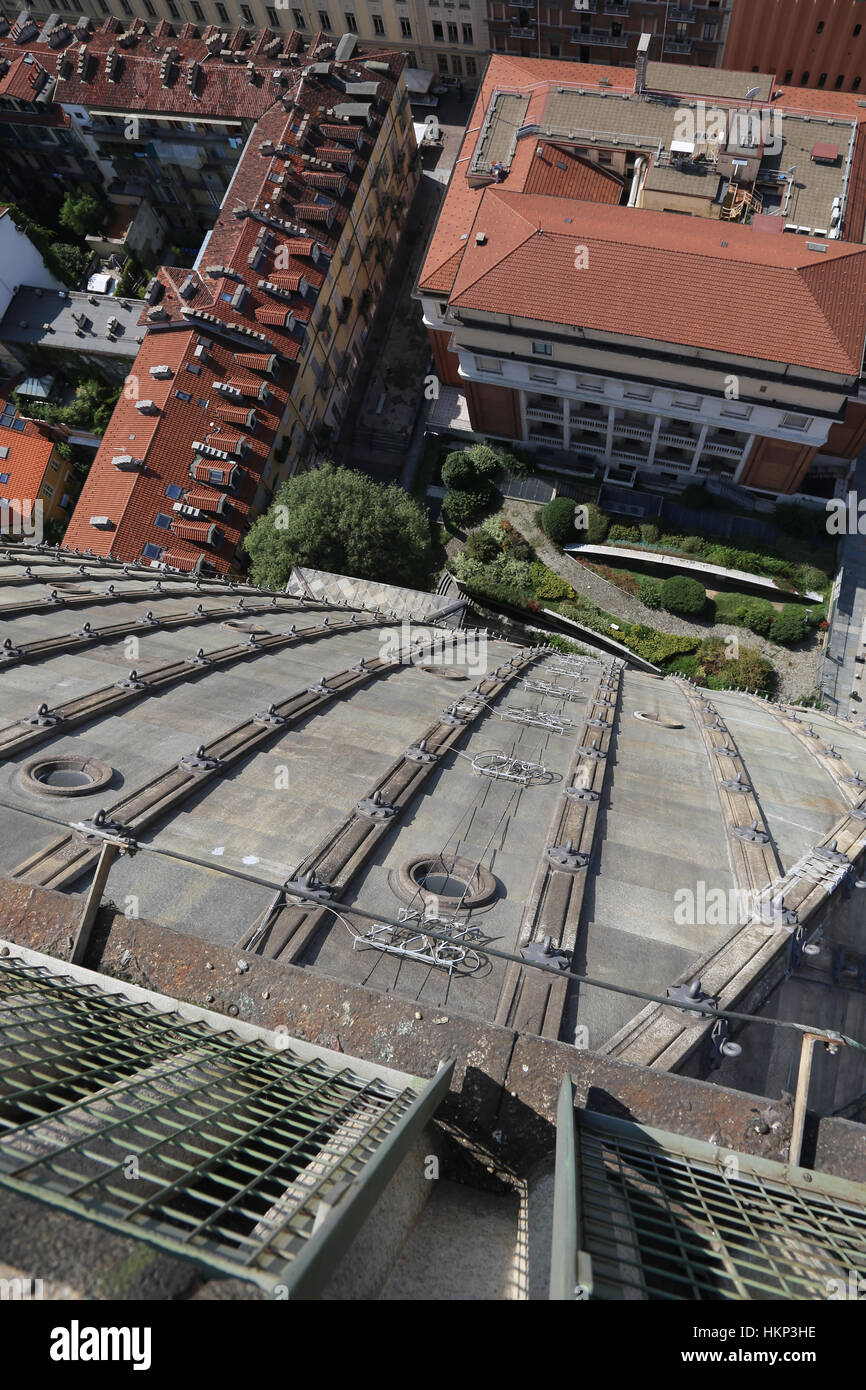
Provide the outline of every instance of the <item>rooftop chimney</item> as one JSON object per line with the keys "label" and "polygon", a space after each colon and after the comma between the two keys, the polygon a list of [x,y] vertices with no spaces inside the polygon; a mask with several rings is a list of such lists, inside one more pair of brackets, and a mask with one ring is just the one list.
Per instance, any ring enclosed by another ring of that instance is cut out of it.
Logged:
{"label": "rooftop chimney", "polygon": [[638,42],[635,61],[635,82],[634,91],[639,94],[645,92],[649,48],[652,35],[643,32]]}

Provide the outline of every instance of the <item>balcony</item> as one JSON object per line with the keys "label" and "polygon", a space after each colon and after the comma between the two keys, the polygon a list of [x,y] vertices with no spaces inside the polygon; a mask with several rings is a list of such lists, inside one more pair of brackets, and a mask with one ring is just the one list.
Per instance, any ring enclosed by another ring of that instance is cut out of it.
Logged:
{"label": "balcony", "polygon": [[667,432],[660,432],[658,439],[658,445],[679,449],[694,450],[697,444],[699,435],[682,434]]}
{"label": "balcony", "polygon": [[522,26],[511,24],[509,30],[510,36],[514,37],[532,39],[536,38],[536,29],[534,24],[526,26]]}
{"label": "balcony", "polygon": [[730,444],[716,437],[708,437],[704,444],[702,452],[712,454],[731,459],[740,459],[743,446],[739,444]]}
{"label": "balcony", "polygon": [[685,39],[665,39],[664,48],[665,52],[682,53],[691,53],[694,41],[690,38]]}
{"label": "balcony", "polygon": [[628,34],[613,35],[610,31],[594,29],[582,33],[579,29],[573,29],[571,41],[577,45],[620,47],[625,48],[628,44]]}
{"label": "balcony", "polygon": [[646,442],[650,442],[652,435],[652,430],[644,426],[632,425],[621,423],[617,421],[614,427],[615,437],[621,436]]}
{"label": "balcony", "polygon": [[527,419],[534,420],[562,425],[564,421],[564,415],[562,410],[557,410],[537,405],[528,405],[526,411]]}
{"label": "balcony", "polygon": [[600,413],[596,414],[584,411],[576,415],[572,413],[571,418],[571,424],[573,428],[576,427],[604,432],[607,430],[607,421],[606,417]]}
{"label": "balcony", "polygon": [[630,5],[629,0],[604,0],[603,7],[604,14],[610,16],[630,16]]}
{"label": "balcony", "polygon": [[679,22],[692,23],[696,22],[697,16],[692,8],[676,6],[668,9],[667,16],[669,21],[674,23]]}
{"label": "balcony", "polygon": [[563,435],[561,430],[557,430],[551,425],[543,425],[539,428],[534,429],[530,428],[528,432],[530,442],[542,444],[563,446]]}
{"label": "balcony", "polygon": [[658,468],[662,468],[684,473],[691,473],[692,469],[691,461],[685,460],[678,457],[670,457],[657,453],[654,462],[654,466]]}

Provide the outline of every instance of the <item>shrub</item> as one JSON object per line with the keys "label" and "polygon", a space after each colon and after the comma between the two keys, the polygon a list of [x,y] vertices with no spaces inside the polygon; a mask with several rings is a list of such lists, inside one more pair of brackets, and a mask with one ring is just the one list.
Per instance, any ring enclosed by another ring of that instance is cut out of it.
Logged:
{"label": "shrub", "polygon": [[682,539],[680,533],[670,533],[661,535],[659,539],[660,548],[678,550]]}
{"label": "shrub", "polygon": [[535,560],[531,565],[530,569],[533,593],[536,598],[551,601],[569,600],[575,597],[575,591],[569,583],[539,560]]}
{"label": "shrub", "polygon": [[472,525],[480,519],[493,503],[492,489],[488,488],[483,490],[467,491],[460,489],[449,489],[443,503],[443,514],[447,523],[454,529],[462,530]]}
{"label": "shrub", "polygon": [[659,632],[645,625],[636,624],[623,627],[619,632],[612,635],[637,655],[657,665],[674,656],[694,652],[699,646],[699,639]]}
{"label": "shrub", "polygon": [[469,533],[466,544],[466,550],[469,556],[483,564],[490,562],[501,552],[501,546],[493,535],[482,529],[478,529]]}
{"label": "shrub", "polygon": [[654,543],[659,540],[660,532],[659,527],[654,523],[642,523],[639,528],[641,540],[648,543]]}
{"label": "shrub", "polygon": [[502,449],[498,453],[499,465],[504,473],[516,479],[530,477],[535,471],[535,461],[533,456],[519,452]]}
{"label": "shrub", "polygon": [[696,614],[702,612],[706,605],[706,591],[696,580],[685,576],[672,576],[664,581],[661,587],[661,605],[666,611],[683,614]]}
{"label": "shrub", "polygon": [[514,558],[527,561],[534,559],[534,552],[531,546],[519,531],[508,521],[504,520],[501,524],[502,528],[501,535],[501,546],[503,550]]}
{"label": "shrub", "polygon": [[735,610],[735,617],[737,622],[759,635],[765,636],[769,634],[774,622],[776,614],[771,604],[765,600],[754,598],[740,603]]}
{"label": "shrub", "polygon": [[533,593],[532,568],[527,562],[518,560],[502,554],[485,568],[485,577],[495,583],[500,584],[511,590],[517,590],[528,596]]}
{"label": "shrub", "polygon": [[449,489],[464,490],[470,490],[476,478],[476,474],[467,451],[455,451],[448,455],[442,467],[442,478],[444,486]]}
{"label": "shrub", "polygon": [[656,610],[661,608],[661,599],[662,581],[656,578],[646,577],[638,581],[637,596],[646,607]]}
{"label": "shrub", "polygon": [[488,445],[481,443],[473,445],[467,452],[475,478],[489,478],[496,472],[500,465],[500,459],[495,450]]}
{"label": "shrub", "polygon": [[633,526],[618,524],[614,524],[608,529],[607,539],[612,542],[616,541],[621,542],[636,542],[641,539],[640,532],[637,526]]}
{"label": "shrub", "polygon": [[600,630],[609,630],[609,617],[599,608],[581,595],[576,595],[573,600],[562,603],[559,612],[565,617],[575,622]]}
{"label": "shrub", "polygon": [[682,538],[679,548],[684,553],[688,555],[701,555],[705,547],[705,543],[700,537],[693,535],[688,535]]}
{"label": "shrub", "polygon": [[809,613],[793,605],[786,605],[775,618],[770,633],[771,640],[780,644],[791,644],[802,640],[806,635],[810,626]]}
{"label": "shrub", "polygon": [[575,512],[574,525],[579,534],[580,539],[592,544],[599,544],[605,540],[610,523],[608,518],[595,503],[588,502],[579,504],[581,508],[580,514]]}
{"label": "shrub", "polygon": [[544,532],[554,544],[562,545],[575,540],[575,529],[574,525],[575,505],[569,498],[557,497],[550,500],[540,511],[539,522]]}

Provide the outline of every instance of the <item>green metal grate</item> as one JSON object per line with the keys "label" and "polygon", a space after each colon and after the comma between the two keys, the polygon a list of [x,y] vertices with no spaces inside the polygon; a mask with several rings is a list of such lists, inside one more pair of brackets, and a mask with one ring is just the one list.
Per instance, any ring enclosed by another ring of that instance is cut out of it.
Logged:
{"label": "green metal grate", "polygon": [[272,1291],[282,1284],[291,1296],[310,1296],[319,1289],[447,1088],[452,1067],[444,1068],[428,1083],[252,1028],[227,1029],[225,1019],[185,1007],[188,1017],[171,1001],[13,947],[15,954],[0,958],[0,1184],[55,1205]]}
{"label": "green metal grate", "polygon": [[866,1274],[866,1186],[752,1156],[721,1150],[710,1144],[574,1108],[572,1078],[564,1078],[558,1124],[551,1297],[556,1299],[733,1300],[825,1300],[849,1288],[849,1273]]}

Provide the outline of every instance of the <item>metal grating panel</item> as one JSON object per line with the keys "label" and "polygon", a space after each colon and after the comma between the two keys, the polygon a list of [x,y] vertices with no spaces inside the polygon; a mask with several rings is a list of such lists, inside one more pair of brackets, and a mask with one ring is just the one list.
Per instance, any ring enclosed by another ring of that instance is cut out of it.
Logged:
{"label": "metal grating panel", "polygon": [[834,1288],[847,1287],[849,1271],[862,1272],[866,1259],[866,1186],[761,1158],[718,1149],[710,1144],[574,1108],[572,1079],[564,1078],[558,1121],[551,1298],[614,1300],[827,1300]]}
{"label": "metal grating panel", "polygon": [[248,1026],[227,1027],[225,1019],[15,947],[14,953],[0,958],[0,1184],[49,1203],[270,1290],[282,1285],[295,1297],[317,1293],[449,1084],[451,1066],[427,1083]]}

